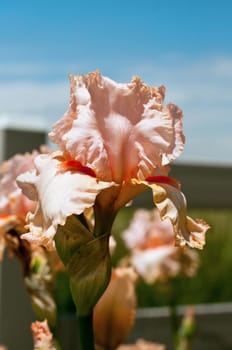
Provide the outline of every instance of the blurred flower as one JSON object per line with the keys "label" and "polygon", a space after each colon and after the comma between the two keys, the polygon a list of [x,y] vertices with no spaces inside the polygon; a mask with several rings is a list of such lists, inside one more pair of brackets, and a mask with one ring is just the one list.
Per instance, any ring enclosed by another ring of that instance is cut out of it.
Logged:
{"label": "blurred flower", "polygon": [[111,280],[106,290],[94,308],[94,327],[95,341],[97,345],[100,348],[111,350],[116,349],[116,347],[124,341],[129,334],[134,324],[136,313],[136,301],[135,284],[137,277],[136,273],[130,268],[117,268],[112,270]]}
{"label": "blurred flower", "polygon": [[56,233],[58,225],[65,225],[66,219],[73,214],[79,215],[89,208],[94,207],[95,217],[94,237],[110,232],[113,221],[119,209],[125,205],[137,195],[149,188],[153,191],[153,199],[158,208],[163,219],[169,218],[173,223],[177,244],[202,248],[205,242],[205,233],[208,227],[202,222],[196,221],[186,216],[186,210],[185,199],[176,180],[168,176],[169,169],[167,165],[180,154],[183,149],[184,141],[182,130],[182,112],[177,106],[170,104],[163,106],[165,91],[163,86],[156,88],[147,86],[137,76],[128,84],[120,84],[102,76],[98,71],[85,75],[71,76],[71,100],[69,108],[63,117],[54,126],[50,135],[51,141],[57,144],[62,151],[38,156],[35,161],[36,172],[19,176],[18,181],[24,192],[29,198],[38,202],[36,211],[28,216],[30,233],[25,236],[28,240],[33,240],[51,249],[54,245],[52,241]]}
{"label": "blurred flower", "polygon": [[3,346],[5,345],[0,345],[0,350],[7,350],[7,347]]}
{"label": "blurred flower", "polygon": [[14,215],[23,220],[24,220],[28,212],[35,210],[35,203],[22,194],[22,190],[17,186],[16,179],[18,175],[26,171],[34,169],[34,158],[39,154],[36,150],[33,153],[17,154],[10,159],[3,162],[0,168],[0,214]]}
{"label": "blurred flower", "polygon": [[56,320],[56,306],[52,294],[52,290],[54,279],[54,272],[58,269],[62,269],[63,265],[55,251],[48,255],[44,248],[38,247],[23,239],[23,235],[28,231],[25,227],[26,221],[26,216],[28,212],[35,209],[35,203],[26,197],[16,183],[16,177],[26,170],[34,171],[34,159],[39,153],[35,151],[31,153],[18,154],[3,163],[0,168],[0,259],[2,259],[5,248],[7,247],[10,256],[15,256],[20,261],[23,271],[24,281],[30,296],[33,308],[38,317],[42,319],[46,317],[51,325],[54,325]]}
{"label": "blurred flower", "polygon": [[139,209],[135,213],[128,228],[122,233],[122,236],[126,245],[130,252],[130,263],[141,277],[148,283],[153,283],[157,280],[164,280],[178,276],[193,276],[197,269],[199,264],[198,254],[192,249],[185,247],[175,247],[175,236],[172,225],[169,220],[161,221],[158,211],[155,209],[151,211],[143,209]]}
{"label": "blurred flower", "polygon": [[53,337],[51,333],[46,319],[42,322],[38,322],[38,321],[32,323],[31,328],[33,336],[34,344],[34,350],[56,350],[56,349],[53,343]]}
{"label": "blurred flower", "polygon": [[[25,223],[25,218],[28,212],[35,210],[35,203],[22,194],[22,190],[18,186],[16,182],[16,177],[20,174],[28,170],[34,169],[33,161],[38,152],[34,151],[32,154],[28,153],[24,154],[25,155],[18,154],[6,161],[4,161],[0,167],[0,258],[2,259],[6,244],[6,239],[8,239],[8,247],[10,252],[13,252],[10,248],[14,240],[17,245],[15,235],[8,235],[6,238],[6,234],[15,230],[21,235],[26,231],[24,227]],[[23,245],[28,245],[28,243],[24,241]]]}
{"label": "blurred flower", "polygon": [[148,342],[142,339],[138,339],[134,345],[122,345],[117,348],[117,350],[165,350],[166,348],[164,345],[155,343]]}

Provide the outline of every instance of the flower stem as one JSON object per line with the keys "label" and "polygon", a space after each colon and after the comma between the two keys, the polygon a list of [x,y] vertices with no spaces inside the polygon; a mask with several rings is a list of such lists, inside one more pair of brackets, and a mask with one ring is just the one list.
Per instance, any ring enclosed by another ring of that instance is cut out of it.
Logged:
{"label": "flower stem", "polygon": [[176,305],[173,304],[169,306],[170,316],[171,328],[172,332],[173,346],[175,350],[179,349],[178,348],[179,337],[178,336],[179,322],[178,318]]}
{"label": "flower stem", "polygon": [[93,324],[93,315],[91,312],[91,314],[83,316],[78,316],[79,331],[80,347],[81,350],[94,350],[95,348],[94,343]]}

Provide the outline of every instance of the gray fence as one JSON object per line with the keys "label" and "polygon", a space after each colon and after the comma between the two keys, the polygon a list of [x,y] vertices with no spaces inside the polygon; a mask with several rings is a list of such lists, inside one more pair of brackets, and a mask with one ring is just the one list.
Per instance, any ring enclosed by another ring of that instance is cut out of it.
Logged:
{"label": "gray fence", "polygon": [[[191,350],[232,350],[232,334],[231,330],[232,324],[232,304],[211,304],[209,305],[199,305],[195,306],[196,318],[196,334],[193,341]],[[169,313],[168,308],[153,308],[139,309],[137,312],[137,318],[131,333],[126,343],[133,343],[140,338],[153,342],[164,344],[166,345],[166,350],[173,350]],[[78,337],[78,325],[74,316],[68,316],[61,319],[59,325],[59,336],[62,350],[78,349],[79,340]],[[179,309],[179,316],[182,317],[186,308],[180,307]]]}
{"label": "gray fence", "polygon": [[177,163],[173,165],[170,175],[174,176],[181,181],[183,191],[186,195],[188,202],[188,206],[199,208],[232,208],[232,161],[230,165],[224,165],[196,164],[181,164]]}
{"label": "gray fence", "polygon": [[[197,208],[232,208],[232,165],[220,165],[200,164],[178,163],[173,163],[171,167],[170,175],[180,181],[182,190],[187,198],[188,207]],[[151,197],[151,194],[148,190],[132,203],[137,206],[148,207],[148,206],[152,207],[152,202],[149,197]]]}

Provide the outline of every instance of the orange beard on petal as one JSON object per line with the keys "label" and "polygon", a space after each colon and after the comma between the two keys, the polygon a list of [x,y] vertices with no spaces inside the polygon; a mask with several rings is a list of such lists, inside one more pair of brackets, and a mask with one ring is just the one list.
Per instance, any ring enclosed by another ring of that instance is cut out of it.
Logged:
{"label": "orange beard on petal", "polygon": [[78,161],[74,159],[69,159],[71,160],[66,160],[61,163],[60,168],[61,170],[66,171],[77,171],[93,177],[96,177],[96,173],[90,167],[84,166]]}
{"label": "orange beard on petal", "polygon": [[150,176],[145,179],[147,182],[152,183],[158,183],[170,185],[178,189],[180,189],[180,184],[175,178],[167,176],[161,175],[159,176]]}

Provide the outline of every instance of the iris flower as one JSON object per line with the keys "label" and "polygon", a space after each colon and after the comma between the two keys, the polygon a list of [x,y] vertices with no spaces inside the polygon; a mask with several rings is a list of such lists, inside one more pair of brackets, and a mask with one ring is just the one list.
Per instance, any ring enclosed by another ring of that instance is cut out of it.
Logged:
{"label": "iris flower", "polygon": [[151,211],[143,209],[138,209],[135,213],[127,229],[122,232],[122,237],[126,246],[129,250],[129,262],[135,269],[138,274],[148,283],[153,283],[158,280],[165,281],[171,278],[183,276],[192,277],[196,272],[199,265],[199,258],[196,251],[187,247],[174,247],[174,234],[172,224],[167,220],[161,221],[158,211],[154,209]]}
{"label": "iris flower", "polygon": [[[204,222],[192,219],[186,215],[186,202],[179,183],[176,179],[169,177],[169,163],[180,155],[184,146],[184,136],[182,130],[182,111],[174,104],[164,105],[165,88],[162,86],[157,88],[148,86],[135,76],[130,83],[118,83],[102,75],[98,71],[85,75],[70,76],[71,86],[71,100],[67,111],[62,118],[55,123],[49,135],[52,142],[57,145],[59,150],[37,156],[34,161],[36,169],[18,176],[18,183],[27,197],[36,202],[36,209],[27,215],[28,233],[24,234],[24,238],[52,250],[55,246],[66,268],[70,278],[70,287],[79,321],[81,349],[94,349],[93,319],[93,309],[109,283],[111,272],[111,264],[109,248],[109,238],[114,220],[119,210],[144,191],[151,190],[153,194],[153,200],[159,211],[162,220],[169,219],[174,227],[176,245],[202,248],[205,242],[205,233],[208,227]],[[94,212],[94,225],[89,218],[90,212]]]}
{"label": "iris flower", "polygon": [[111,227],[118,210],[124,206],[136,196],[150,188],[153,194],[153,200],[159,211],[162,219],[170,219],[173,225],[176,238],[176,244],[202,248],[205,242],[205,233],[208,227],[205,223],[191,218],[186,215],[186,203],[185,198],[176,179],[169,177],[169,162],[177,158],[183,150],[184,144],[184,136],[182,130],[182,112],[175,104],[164,105],[165,87],[161,86],[156,88],[148,86],[138,77],[133,78],[130,83],[118,83],[102,75],[98,71],[85,75],[70,76],[71,86],[71,100],[67,111],[61,119],[55,123],[49,136],[52,142],[57,144],[59,150],[48,154],[39,155],[35,160],[35,171],[23,175],[18,178],[18,182],[27,196],[31,199],[38,202],[36,210],[28,216],[29,228],[30,233],[26,234],[27,238],[52,249],[54,245],[53,240],[59,225],[65,225],[67,218],[73,214],[84,215],[87,209],[93,208],[95,214],[94,237],[110,233]]}

